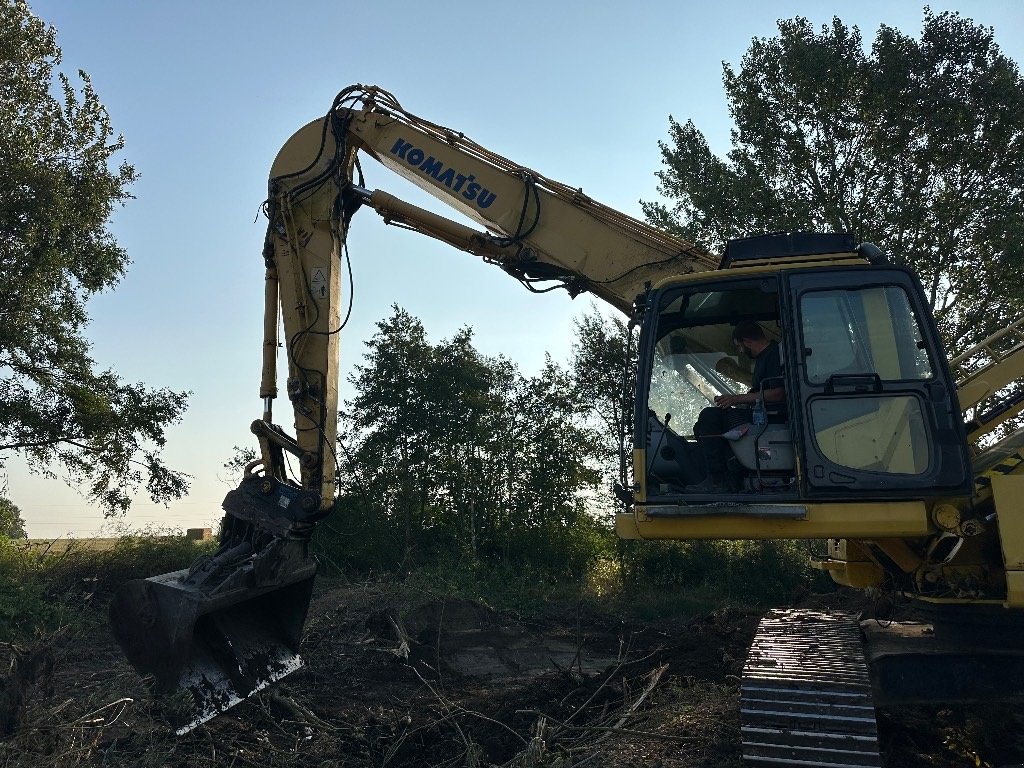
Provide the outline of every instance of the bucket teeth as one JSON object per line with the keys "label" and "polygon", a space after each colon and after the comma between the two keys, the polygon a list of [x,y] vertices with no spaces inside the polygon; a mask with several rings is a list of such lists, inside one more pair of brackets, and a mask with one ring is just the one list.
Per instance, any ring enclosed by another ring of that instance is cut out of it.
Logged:
{"label": "bucket teeth", "polygon": [[[223,633],[222,621],[205,623],[201,620],[197,626],[197,633],[205,636],[201,651],[194,654],[186,668],[181,671],[178,687],[191,693],[191,707],[172,719],[176,734],[181,735],[213,718],[271,684],[294,672],[302,667],[302,659],[286,647],[259,642],[232,642],[226,632],[220,639],[211,643],[210,635]],[[249,638],[258,633],[258,628],[234,617],[231,623],[232,631],[251,630]],[[198,625],[219,625],[215,628]]]}

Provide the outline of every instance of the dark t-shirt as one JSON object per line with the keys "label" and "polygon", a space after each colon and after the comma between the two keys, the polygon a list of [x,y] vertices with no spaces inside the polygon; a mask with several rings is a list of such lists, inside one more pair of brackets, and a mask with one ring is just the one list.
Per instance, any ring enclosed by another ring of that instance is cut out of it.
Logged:
{"label": "dark t-shirt", "polygon": [[779,378],[783,376],[783,368],[779,346],[777,342],[773,340],[755,359],[752,382],[752,391],[759,392],[761,383],[767,379],[774,379],[766,383],[766,389],[783,388],[783,381]]}

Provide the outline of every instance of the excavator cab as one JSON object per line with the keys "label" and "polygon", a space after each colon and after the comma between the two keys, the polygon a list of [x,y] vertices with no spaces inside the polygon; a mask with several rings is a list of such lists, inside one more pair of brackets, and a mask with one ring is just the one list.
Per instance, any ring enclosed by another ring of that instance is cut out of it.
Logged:
{"label": "excavator cab", "polygon": [[[727,260],[713,277],[691,276],[651,291],[642,301],[635,445],[644,449],[634,467],[647,502],[684,506],[702,502],[771,503],[919,499],[926,497],[966,495],[971,489],[970,463],[954,386],[919,283],[908,270],[867,262],[848,235],[785,235],[790,249],[779,248],[779,235],[740,241],[746,258]],[[716,396],[752,391],[753,361],[737,354],[732,333],[739,323],[757,323],[767,340],[778,344],[784,374],[778,382],[761,382],[761,387],[785,388],[785,402],[760,402],[755,408],[727,409],[722,435],[695,434],[694,424]],[[706,490],[707,466],[715,442],[727,455],[728,483],[710,496]]]}

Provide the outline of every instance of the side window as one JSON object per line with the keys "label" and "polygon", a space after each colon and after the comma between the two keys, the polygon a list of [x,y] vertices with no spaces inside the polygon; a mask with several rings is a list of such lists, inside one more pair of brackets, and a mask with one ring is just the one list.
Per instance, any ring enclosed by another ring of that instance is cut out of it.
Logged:
{"label": "side window", "polygon": [[815,291],[804,294],[801,301],[801,314],[804,354],[806,361],[806,376],[811,383],[823,383],[834,373],[849,370],[856,367],[857,359],[853,336],[852,319],[848,308],[844,291]]}
{"label": "side window", "polygon": [[921,342],[922,337],[907,295],[901,287],[889,285],[841,290],[806,291],[800,299],[802,345],[808,383],[822,384],[835,374],[876,374],[884,381],[932,379],[933,369]]}
{"label": "side window", "polygon": [[746,392],[752,384],[753,360],[738,354],[732,337],[737,323],[744,320],[757,321],[768,337],[777,340],[781,336],[778,323],[778,280],[773,277],[745,279],[740,281],[698,283],[666,290],[658,297],[657,324],[647,363],[650,367],[647,388],[647,407],[662,421],[667,413],[672,415],[672,429],[680,434],[689,434],[702,409],[713,403],[716,395]]}
{"label": "side window", "polygon": [[[905,289],[896,285],[878,285],[845,289],[810,290],[800,295],[800,329],[808,384],[821,386],[834,376],[877,376],[880,383],[927,380],[934,374],[921,340],[922,336]],[[816,446],[822,455],[838,466],[865,472],[918,475],[928,472],[932,456],[918,394],[887,394],[879,392],[851,397],[826,391],[808,401],[808,414]]]}
{"label": "side window", "polygon": [[715,350],[712,346],[730,343],[733,325],[721,324],[682,329],[665,337],[655,346],[649,391],[649,406],[661,420],[665,413],[672,413],[672,429],[682,434],[690,434],[690,426],[696,421],[702,409],[713,403],[714,397],[719,394],[745,391],[750,386],[751,366],[738,362],[723,351]]}

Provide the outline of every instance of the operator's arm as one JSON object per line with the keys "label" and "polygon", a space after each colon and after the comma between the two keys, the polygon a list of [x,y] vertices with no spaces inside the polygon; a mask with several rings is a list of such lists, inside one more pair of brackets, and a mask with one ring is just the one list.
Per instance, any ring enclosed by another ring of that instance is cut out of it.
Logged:
{"label": "operator's arm", "polygon": [[716,405],[723,407],[754,405],[761,399],[766,403],[780,403],[785,401],[785,390],[782,385],[783,377],[783,369],[781,355],[778,344],[773,342],[763,350],[755,365],[755,373],[751,389],[747,393],[723,395],[715,398]]}
{"label": "operator's arm", "polygon": [[[722,395],[715,398],[715,404],[721,407],[728,407],[740,405],[755,405],[761,397],[761,393],[757,391],[751,390],[750,392],[739,394]],[[763,398],[765,403],[774,403],[783,402],[785,398],[785,390],[781,387],[765,389],[763,393]]]}

